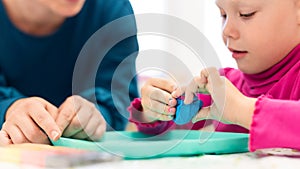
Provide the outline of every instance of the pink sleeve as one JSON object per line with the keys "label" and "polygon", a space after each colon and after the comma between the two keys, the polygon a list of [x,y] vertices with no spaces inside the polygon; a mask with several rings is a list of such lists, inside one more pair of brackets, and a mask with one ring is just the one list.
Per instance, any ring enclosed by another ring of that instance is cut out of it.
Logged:
{"label": "pink sleeve", "polygon": [[140,132],[142,132],[146,134],[152,134],[154,135],[162,133],[175,126],[175,123],[172,121],[158,121],[151,123],[143,123],[138,121],[137,118],[140,114],[142,110],[141,102],[141,98],[137,98],[132,101],[130,107],[129,105],[128,110],[130,114],[129,121],[135,124]]}
{"label": "pink sleeve", "polygon": [[254,151],[258,149],[269,148],[289,148],[296,149],[300,150],[300,134],[298,134],[300,129],[300,116],[299,112],[300,108],[300,101],[282,100],[278,100],[270,98],[267,96],[261,96],[256,103],[256,107],[254,112],[253,119],[250,130],[250,138],[249,145],[250,151]]}

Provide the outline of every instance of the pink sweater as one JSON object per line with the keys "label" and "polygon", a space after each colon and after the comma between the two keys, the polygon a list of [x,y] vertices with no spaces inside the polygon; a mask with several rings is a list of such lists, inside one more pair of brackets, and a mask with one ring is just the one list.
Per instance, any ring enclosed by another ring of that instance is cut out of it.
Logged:
{"label": "pink sweater", "polygon": [[[247,75],[236,69],[230,68],[226,68],[219,71],[227,78],[246,96],[258,98],[255,107],[252,124],[249,131],[241,127],[234,125],[226,125],[221,123],[217,125],[217,131],[234,132],[249,132],[250,135],[249,146],[250,151],[254,151],[258,149],[269,148],[291,148],[300,150],[300,77],[300,45],[298,45],[280,62],[269,69],[261,73],[253,75]],[[164,122],[160,121],[148,124],[139,122],[135,120],[134,116],[142,110],[140,99],[135,99],[128,109],[131,114],[129,121],[134,122],[137,126],[139,131],[150,134],[158,134],[174,128],[176,127],[173,121]],[[194,124],[190,129],[199,129],[203,127],[204,121],[201,121]]]}

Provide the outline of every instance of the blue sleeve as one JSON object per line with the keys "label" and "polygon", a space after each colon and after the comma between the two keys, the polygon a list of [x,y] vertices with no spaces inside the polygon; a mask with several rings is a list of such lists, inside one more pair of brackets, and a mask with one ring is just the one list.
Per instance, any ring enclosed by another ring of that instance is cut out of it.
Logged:
{"label": "blue sleeve", "polygon": [[18,99],[25,97],[15,89],[11,87],[8,87],[4,76],[0,70],[0,126],[2,129],[3,122],[4,124],[6,112],[9,107],[12,103]]}
{"label": "blue sleeve", "polygon": [[[138,97],[137,83],[135,75],[136,75],[136,70],[135,63],[137,55],[138,49],[138,44],[136,34],[136,28],[135,17],[130,17],[132,18],[131,22],[126,22],[126,25],[120,25],[119,28],[113,28],[116,29],[121,29],[122,32],[130,32],[134,31],[135,35],[127,38],[121,41],[111,48],[101,63],[99,71],[96,80],[96,97],[100,111],[103,115],[108,124],[108,130],[124,130],[128,122],[129,114],[127,111],[127,107],[130,105],[130,101],[137,97]],[[117,1],[106,1],[107,3],[105,8],[109,11],[105,12],[109,15],[104,15],[106,20],[104,22],[108,23],[124,16],[134,14],[130,4],[128,0],[119,0]]]}

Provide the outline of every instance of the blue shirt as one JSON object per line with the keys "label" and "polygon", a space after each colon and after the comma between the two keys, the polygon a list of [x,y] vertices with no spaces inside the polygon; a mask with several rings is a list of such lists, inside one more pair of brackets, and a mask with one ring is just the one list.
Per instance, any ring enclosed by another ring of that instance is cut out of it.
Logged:
{"label": "blue shirt", "polygon": [[[132,8],[128,0],[87,0],[79,14],[71,18],[67,18],[57,31],[50,35],[46,36],[33,36],[25,33],[16,28],[9,19],[1,0],[0,1],[0,127],[4,123],[6,111],[13,102],[20,98],[36,96],[41,97],[58,107],[63,103],[66,98],[74,94],[81,95],[87,99],[92,100],[83,90],[78,91],[74,91],[74,71],[76,61],[84,45],[91,36],[98,30],[116,19],[133,14]],[[109,128],[111,127],[117,130],[123,130],[126,125],[128,115],[126,109],[130,103],[130,99],[138,97],[136,77],[135,61],[138,49],[136,34],[122,40],[110,48],[103,59],[97,70],[95,79],[89,79],[93,84],[92,92],[96,97],[96,102],[100,111],[106,120]],[[111,84],[114,76],[114,72],[126,58],[125,66],[120,67],[122,74],[117,74],[115,78],[118,80],[118,96],[128,97],[129,99],[118,98],[114,100],[112,99]],[[136,27],[134,17],[130,17],[132,22],[127,22],[127,25],[119,25],[117,29],[136,32]],[[87,69],[82,77],[84,82],[93,72]],[[100,39],[96,48],[100,48],[105,45],[105,40]]]}

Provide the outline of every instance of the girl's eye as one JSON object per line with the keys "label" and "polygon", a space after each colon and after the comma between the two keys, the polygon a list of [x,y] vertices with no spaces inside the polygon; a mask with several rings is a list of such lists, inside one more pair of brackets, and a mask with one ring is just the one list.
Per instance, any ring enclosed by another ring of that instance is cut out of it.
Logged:
{"label": "girl's eye", "polygon": [[240,13],[240,17],[248,18],[254,15],[256,12],[252,12],[250,13],[246,13],[244,14]]}
{"label": "girl's eye", "polygon": [[224,10],[222,9],[220,9],[220,15],[222,19],[226,19],[227,16]]}

